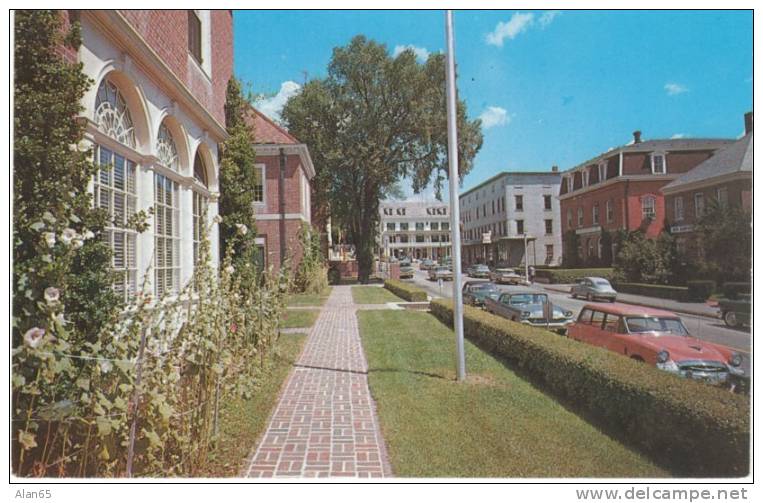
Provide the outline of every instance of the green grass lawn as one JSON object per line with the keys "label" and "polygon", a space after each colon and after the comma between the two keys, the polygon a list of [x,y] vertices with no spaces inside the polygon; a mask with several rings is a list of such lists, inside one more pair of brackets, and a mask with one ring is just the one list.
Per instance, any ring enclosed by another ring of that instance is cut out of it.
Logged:
{"label": "green grass lawn", "polygon": [[467,382],[460,384],[455,381],[455,338],[453,333],[428,313],[409,311],[367,311],[358,313],[362,341],[369,364],[369,384],[376,403],[394,474],[407,477],[505,477],[510,478],[545,477],[665,477],[670,475],[644,457],[607,436],[516,375],[501,362],[466,341]]}
{"label": "green grass lawn", "polygon": [[309,328],[314,324],[320,312],[319,310],[286,310],[281,321],[280,328]]}
{"label": "green grass lawn", "polygon": [[216,447],[210,454],[207,466],[198,476],[203,477],[239,477],[260,436],[267,426],[267,422],[278,398],[282,385],[299,355],[306,339],[305,334],[282,334],[276,344],[270,366],[270,371],[263,377],[252,398],[248,399],[238,397],[234,397],[221,406],[220,438]]}
{"label": "green grass lawn", "polygon": [[352,286],[352,293],[354,304],[381,304],[389,302],[405,302],[404,300],[383,287],[367,286]]}
{"label": "green grass lawn", "polygon": [[287,301],[287,306],[322,306],[327,299],[330,293],[330,289],[322,294],[308,294],[304,293],[300,294],[294,294],[290,296]]}

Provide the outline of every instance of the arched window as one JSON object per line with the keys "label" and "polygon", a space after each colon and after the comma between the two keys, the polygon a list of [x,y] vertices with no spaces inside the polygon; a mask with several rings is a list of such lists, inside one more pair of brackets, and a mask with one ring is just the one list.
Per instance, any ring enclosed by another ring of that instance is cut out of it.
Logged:
{"label": "arched window", "polygon": [[135,137],[133,124],[131,116],[125,100],[117,87],[107,79],[103,79],[100,84],[97,92],[94,119],[100,131],[123,144],[132,148],[136,147]]}
{"label": "arched window", "polygon": [[163,122],[159,130],[156,146],[157,156],[164,166],[178,172],[178,165],[179,165],[176,145],[171,133]]}
{"label": "arched window", "polygon": [[[199,251],[202,235],[202,227],[204,223],[204,217],[207,211],[208,199],[199,190],[193,190],[193,255],[194,265],[199,261]],[[194,161],[194,177],[197,182],[205,187],[208,187],[207,174],[206,167],[203,158],[197,149]]]}

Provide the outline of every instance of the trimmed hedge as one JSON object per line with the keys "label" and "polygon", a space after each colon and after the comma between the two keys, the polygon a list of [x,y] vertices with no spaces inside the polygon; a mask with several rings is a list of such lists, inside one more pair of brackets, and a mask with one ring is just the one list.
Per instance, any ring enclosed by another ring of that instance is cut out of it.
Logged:
{"label": "trimmed hedge", "polygon": [[391,279],[389,280],[385,280],[384,287],[396,295],[410,302],[423,302],[427,301],[427,295],[425,291],[400,281]]}
{"label": "trimmed hedge", "polygon": [[741,294],[751,294],[751,283],[741,282],[726,282],[723,286],[722,292],[724,297],[731,299],[735,299]]}
{"label": "trimmed hedge", "polygon": [[614,273],[614,268],[588,268],[586,269],[536,269],[535,277],[538,282],[546,282],[552,284],[565,284],[574,283],[578,278],[587,277],[601,277],[606,279],[612,281]]}
{"label": "trimmed hedge", "polygon": [[616,290],[620,293],[627,293],[667,299],[684,302],[689,301],[689,291],[688,287],[682,287],[663,285],[658,285],[635,283],[617,283]]}
{"label": "trimmed hedge", "polygon": [[[493,356],[509,360],[524,370],[534,382],[558,397],[571,403],[582,412],[616,431],[655,460],[669,468],[678,476],[707,477],[740,477],[749,474],[750,424],[750,407],[748,399],[725,390],[675,376],[601,348],[582,343],[536,328],[510,321],[469,306],[464,306],[464,334]],[[452,326],[452,302],[439,299],[431,302],[431,312],[444,323]]]}
{"label": "trimmed hedge", "polygon": [[696,280],[696,281],[687,281],[688,295],[688,299],[694,301],[703,302],[715,292],[716,288],[716,283],[712,280]]}

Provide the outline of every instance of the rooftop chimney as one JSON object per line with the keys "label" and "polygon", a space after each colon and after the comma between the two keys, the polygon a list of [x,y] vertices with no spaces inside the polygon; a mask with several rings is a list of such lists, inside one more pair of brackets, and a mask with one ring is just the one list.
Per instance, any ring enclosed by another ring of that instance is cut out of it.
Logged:
{"label": "rooftop chimney", "polygon": [[744,114],[745,134],[745,135],[749,134],[754,131],[753,130],[753,112],[748,112]]}
{"label": "rooftop chimney", "polygon": [[553,165],[551,171],[555,173],[559,171],[559,167],[557,165]]}
{"label": "rooftop chimney", "polygon": [[633,139],[634,137],[633,143],[636,144],[641,143],[641,134],[642,134],[640,130],[637,130],[633,132]]}

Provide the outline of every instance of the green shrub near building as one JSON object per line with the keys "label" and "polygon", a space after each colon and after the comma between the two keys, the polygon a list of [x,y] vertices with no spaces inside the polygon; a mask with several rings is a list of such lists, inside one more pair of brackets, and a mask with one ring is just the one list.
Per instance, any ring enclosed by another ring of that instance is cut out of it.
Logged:
{"label": "green shrub near building", "polygon": [[574,283],[578,278],[587,277],[601,277],[606,279],[612,281],[614,277],[614,272],[613,268],[592,268],[570,269],[543,269],[537,268],[535,276],[539,282],[554,284],[567,284]]}
{"label": "green shrub near building", "polygon": [[712,280],[697,280],[693,281],[688,281],[687,283],[688,293],[687,291],[688,300],[700,302],[704,302],[709,297],[716,291],[716,283]]}
{"label": "green shrub near building", "polygon": [[617,283],[615,287],[618,292],[673,300],[681,302],[685,302],[689,301],[689,288],[685,287],[664,285],[659,285],[636,283]]}
{"label": "green shrub near building", "polygon": [[[485,350],[522,369],[533,382],[564,401],[614,434],[629,441],[662,465],[667,466],[679,476],[706,477],[739,477],[749,474],[750,406],[747,398],[699,382],[683,379],[601,348],[577,342],[534,327],[528,327],[465,305],[464,310],[464,334]],[[436,300],[431,303],[432,313],[445,324],[452,325],[453,311],[451,301]]]}
{"label": "green shrub near building", "polygon": [[384,283],[384,287],[396,295],[410,302],[423,302],[427,301],[427,295],[425,291],[398,280],[386,280]]}

